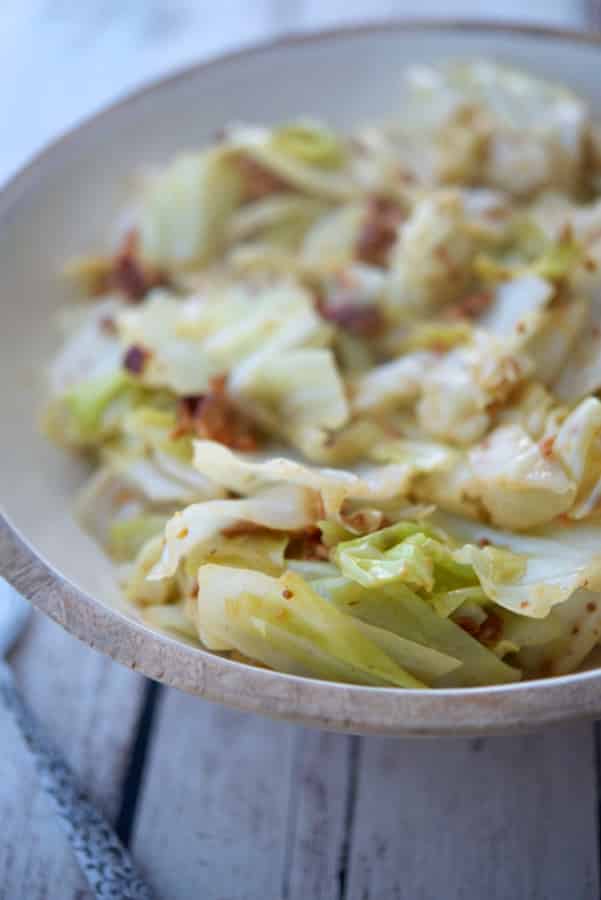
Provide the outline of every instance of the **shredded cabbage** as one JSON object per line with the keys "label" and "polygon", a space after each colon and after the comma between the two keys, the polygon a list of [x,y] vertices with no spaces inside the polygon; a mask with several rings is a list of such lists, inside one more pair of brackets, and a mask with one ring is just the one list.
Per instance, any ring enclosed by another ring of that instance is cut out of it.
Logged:
{"label": "shredded cabbage", "polygon": [[241,201],[242,187],[241,178],[231,158],[219,150],[208,150],[203,153],[181,156],[148,182],[142,202],[140,229],[143,255],[154,263],[171,267],[187,267],[206,262],[217,253],[224,241],[228,220]]}
{"label": "shredded cabbage", "polygon": [[223,530],[242,522],[268,529],[293,532],[313,524],[319,515],[313,494],[293,485],[276,485],[246,499],[212,500],[189,506],[175,514],[166,525],[164,543],[160,558],[149,574],[149,579],[159,579],[175,574],[179,564],[192,550],[214,538]]}
{"label": "shredded cabbage", "polygon": [[448,618],[438,615],[428,603],[404,585],[384,586],[377,589],[367,589],[342,577],[313,582],[315,589],[325,596],[340,610],[369,624],[459,660],[462,665],[439,681],[437,686],[467,686],[485,683],[499,684],[519,680],[519,671],[502,662],[490,651]]}
{"label": "shredded cabbage", "polygon": [[[520,534],[492,529],[486,526],[437,513],[435,517],[436,524],[449,530],[456,540],[464,541],[465,545],[457,553],[458,559],[473,566],[487,596],[498,605],[518,614],[534,618],[544,618],[552,608],[568,599],[579,589],[598,590],[601,585],[601,552],[599,548],[596,528],[590,525],[548,526],[534,534]],[[492,556],[489,547],[480,548],[477,542],[488,541],[494,546],[508,551],[522,560],[523,572],[518,572],[512,561],[507,565],[505,557]]]}
{"label": "shredded cabbage", "polygon": [[388,120],[343,132],[329,123],[303,117],[272,125],[231,123],[209,147],[189,150],[138,178],[111,250],[92,250],[65,265],[64,273],[86,300],[61,312],[62,346],[50,368],[43,428],[55,444],[85,456],[91,471],[75,503],[80,522],[118,566],[126,600],[146,624],[236,660],[310,677],[398,688],[468,687],[564,673],[593,662],[601,634],[601,237],[601,142],[584,100],[560,86],[486,60],[412,65]]}
{"label": "shredded cabbage", "polygon": [[410,218],[400,229],[391,259],[389,293],[391,306],[407,312],[432,311],[443,304],[458,298],[468,285],[475,243],[466,227],[463,203],[459,193],[439,191],[418,202]]}
{"label": "shredded cabbage", "polygon": [[544,447],[534,442],[519,425],[507,425],[494,430],[484,442],[470,452],[469,457],[473,475],[468,487],[471,494],[478,497],[494,523],[503,527],[519,529],[531,528],[546,522],[567,511],[575,499],[576,485],[556,458],[545,453]]}
{"label": "shredded cabbage", "polygon": [[268,171],[272,172],[290,186],[303,193],[329,200],[344,200],[353,196],[357,191],[341,141],[328,131],[318,127],[300,124],[273,130],[259,127],[235,126],[229,130],[228,140],[231,147],[248,156]]}
{"label": "shredded cabbage", "polygon": [[207,648],[221,650],[235,649],[268,665],[276,664],[278,668],[298,674],[371,684],[388,684],[409,688],[420,688],[425,685],[406,671],[356,624],[352,618],[343,614],[319,595],[297,574],[290,572],[278,579],[254,572],[206,564],[199,569],[198,621],[200,637]]}
{"label": "shredded cabbage", "polygon": [[286,156],[290,156],[300,160],[305,163],[325,169],[340,168],[345,162],[346,154],[343,142],[331,129],[319,124],[306,121],[279,127],[272,134],[271,143],[274,150]]}

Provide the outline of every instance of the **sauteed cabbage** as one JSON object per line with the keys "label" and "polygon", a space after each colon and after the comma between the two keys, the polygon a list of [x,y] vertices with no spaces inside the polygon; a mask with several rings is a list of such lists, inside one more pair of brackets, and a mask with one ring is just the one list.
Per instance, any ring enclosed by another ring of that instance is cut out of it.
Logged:
{"label": "sauteed cabbage", "polygon": [[601,637],[601,140],[586,103],[568,89],[488,61],[416,66],[407,72],[389,119],[343,135],[326,123],[303,118],[273,127],[233,123],[208,148],[188,152],[141,176],[112,251],[70,261],[66,273],[86,299],[64,313],[64,346],[51,367],[45,429],[54,442],[88,456],[94,471],[76,503],[83,523],[118,565],[126,598],[149,624],[236,659],[307,677],[410,689],[500,684],[572,671],[585,661]]}

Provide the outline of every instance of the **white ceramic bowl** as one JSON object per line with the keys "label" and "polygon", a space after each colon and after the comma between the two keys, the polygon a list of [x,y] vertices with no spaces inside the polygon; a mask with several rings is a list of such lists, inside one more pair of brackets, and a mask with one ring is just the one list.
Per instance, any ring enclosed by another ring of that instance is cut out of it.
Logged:
{"label": "white ceramic bowl", "polygon": [[42,366],[57,346],[52,314],[65,301],[64,288],[56,274],[66,258],[100,245],[123,199],[126,176],[140,165],[164,160],[177,150],[204,144],[226,121],[238,119],[274,122],[299,114],[317,114],[342,127],[387,115],[393,106],[402,68],[410,62],[455,57],[493,56],[546,76],[563,80],[590,98],[601,114],[601,43],[574,33],[461,24],[391,23],[278,41],[191,68],[135,94],[98,115],[48,148],[8,184],[0,196],[0,506],[0,572],[33,602],[78,637],[121,662],[165,683],[239,708],[302,721],[331,729],[399,735],[484,733],[522,729],[601,713],[601,669],[559,678],[502,687],[425,692],[331,684],[244,666],[157,634],[113,609],[118,594],[110,565],[72,517],[72,500],[83,475],[80,464],[49,445],[36,428]]}

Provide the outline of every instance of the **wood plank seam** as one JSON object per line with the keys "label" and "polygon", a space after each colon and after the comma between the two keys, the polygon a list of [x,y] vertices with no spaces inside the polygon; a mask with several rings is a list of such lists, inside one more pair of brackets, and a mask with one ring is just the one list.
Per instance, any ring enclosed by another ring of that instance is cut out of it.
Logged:
{"label": "wood plank seam", "polygon": [[593,746],[594,758],[595,782],[596,808],[596,837],[598,856],[598,870],[601,874],[601,722],[598,721],[594,723],[594,742]]}
{"label": "wood plank seam", "polygon": [[294,849],[296,843],[300,786],[295,774],[299,771],[302,757],[304,740],[304,732],[299,730],[296,734],[294,750],[292,756],[290,772],[290,783],[287,816],[287,823],[283,865],[282,878],[282,900],[286,900],[290,897],[291,879]]}
{"label": "wood plank seam", "polygon": [[144,690],[144,696],[135,730],[134,738],[128,766],[125,773],[121,789],[121,800],[115,827],[117,834],[124,845],[129,846],[138,808],[140,793],[145,774],[146,764],[150,747],[155,737],[156,711],[164,689],[158,682],[148,680]]}
{"label": "wood plank seam", "polygon": [[355,822],[355,817],[357,802],[357,792],[361,758],[362,740],[359,736],[351,736],[348,743],[349,767],[344,820],[344,833],[341,847],[338,871],[338,900],[346,900],[348,880],[349,860]]}
{"label": "wood plank seam", "polygon": [[585,0],[585,18],[592,30],[597,31],[601,30],[601,0]]}

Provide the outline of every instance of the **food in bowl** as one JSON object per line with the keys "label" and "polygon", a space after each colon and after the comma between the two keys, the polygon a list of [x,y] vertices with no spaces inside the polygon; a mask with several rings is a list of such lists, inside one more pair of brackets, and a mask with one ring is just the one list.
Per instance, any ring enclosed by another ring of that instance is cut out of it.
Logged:
{"label": "food in bowl", "polygon": [[601,254],[601,144],[585,102],[568,90],[487,61],[412,68],[391,120],[344,135],[308,118],[271,128],[232,124],[204,151],[184,153],[157,171],[143,172],[110,253],[72,260],[66,272],[89,298],[64,312],[64,347],[51,366],[45,428],[51,439],[90,458],[94,471],[76,504],[83,524],[117,563],[127,600],[149,624],[238,659],[300,675],[367,685],[418,688],[499,684],[574,671],[589,655],[601,637],[601,401],[601,316],[598,310]]}

